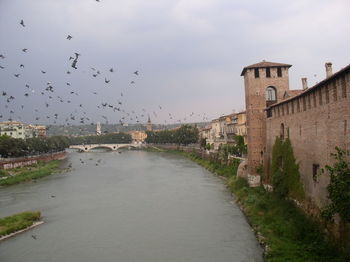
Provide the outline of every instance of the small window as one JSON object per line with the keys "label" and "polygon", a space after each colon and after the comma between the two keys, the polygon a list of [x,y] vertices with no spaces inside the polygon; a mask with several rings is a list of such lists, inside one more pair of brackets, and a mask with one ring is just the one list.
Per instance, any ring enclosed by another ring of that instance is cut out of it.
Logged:
{"label": "small window", "polygon": [[316,92],[313,92],[313,99],[314,107],[318,106],[317,105],[317,103]]}
{"label": "small window", "polygon": [[301,100],[297,99],[297,112],[300,112],[300,101]]}
{"label": "small window", "polygon": [[255,68],[254,71],[255,74],[255,78],[259,78],[259,68]]}
{"label": "small window", "polygon": [[329,88],[328,90],[329,86],[326,86],[325,89],[326,104],[327,103],[329,103]]}
{"label": "small window", "polygon": [[272,111],[270,107],[267,111],[267,118],[273,117],[272,116]]}
{"label": "small window", "polygon": [[271,73],[270,68],[266,68],[266,77],[269,78],[271,77]]}
{"label": "small window", "polygon": [[319,171],[320,173],[320,168],[319,164],[314,164],[313,163],[312,168],[313,181],[316,182],[318,181]]}
{"label": "small window", "polygon": [[278,77],[282,77],[282,69],[283,68],[279,67],[277,69],[277,75]]}
{"label": "small window", "polygon": [[306,111],[306,98],[304,97],[302,98],[303,102],[303,111]]}
{"label": "small window", "polygon": [[332,83],[333,87],[333,95],[334,101],[337,101],[337,87],[335,81]]}
{"label": "small window", "polygon": [[280,130],[280,137],[283,141],[285,135],[284,134],[284,125],[285,124],[281,123]]}
{"label": "small window", "polygon": [[341,81],[342,93],[342,97],[345,98],[347,97],[346,88],[346,81],[345,76],[342,76]]}

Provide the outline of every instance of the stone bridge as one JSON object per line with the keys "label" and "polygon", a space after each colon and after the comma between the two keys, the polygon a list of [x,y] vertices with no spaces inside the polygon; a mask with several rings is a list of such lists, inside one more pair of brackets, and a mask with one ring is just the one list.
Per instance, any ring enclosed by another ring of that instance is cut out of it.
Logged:
{"label": "stone bridge", "polygon": [[142,145],[140,144],[85,144],[83,145],[72,145],[68,148],[74,149],[78,149],[81,152],[87,152],[91,150],[91,149],[100,148],[105,148],[110,150],[115,151],[121,148],[141,148]]}

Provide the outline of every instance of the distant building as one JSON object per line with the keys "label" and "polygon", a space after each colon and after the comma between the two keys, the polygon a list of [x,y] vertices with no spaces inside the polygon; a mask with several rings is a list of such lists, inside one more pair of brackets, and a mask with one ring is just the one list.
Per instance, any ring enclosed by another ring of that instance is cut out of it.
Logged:
{"label": "distant building", "polygon": [[143,131],[129,131],[128,134],[130,134],[132,138],[132,142],[135,143],[143,143],[147,137],[147,134]]}
{"label": "distant building", "polygon": [[200,130],[199,134],[201,138],[205,138],[208,144],[213,145],[213,148],[217,150],[222,144],[231,144],[235,143],[235,136],[239,135],[244,137],[244,140],[246,143],[247,129],[246,112],[242,112],[238,113],[234,113],[227,115],[225,115],[211,121],[210,125]]}
{"label": "distant building", "polygon": [[0,136],[5,135],[15,138],[27,139],[28,138],[39,137],[46,136],[46,126],[28,125],[24,123],[17,121],[6,121],[0,123]]}
{"label": "distant building", "polygon": [[148,131],[152,131],[153,129],[152,124],[150,118],[150,116],[148,116],[148,120],[146,126],[146,130]]}

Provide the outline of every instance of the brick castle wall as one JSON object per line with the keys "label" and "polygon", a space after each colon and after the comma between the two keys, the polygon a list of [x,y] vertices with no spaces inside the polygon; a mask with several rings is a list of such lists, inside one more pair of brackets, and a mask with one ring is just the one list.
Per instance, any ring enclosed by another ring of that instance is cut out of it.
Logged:
{"label": "brick castle wall", "polygon": [[[318,85],[298,96],[289,100],[273,106],[269,109],[271,117],[267,118],[266,123],[266,144],[265,167],[266,174],[270,175],[270,169],[272,149],[276,136],[290,137],[295,156],[301,168],[299,168],[306,195],[317,207],[321,207],[328,202],[327,197],[327,186],[329,182],[329,177],[321,172],[321,168],[332,162],[331,153],[335,152],[335,146],[350,150],[350,133],[349,129],[350,123],[350,67],[349,69],[335,76],[328,80],[324,80]],[[316,177],[314,175],[314,165],[319,166]],[[271,178],[268,175],[265,182],[271,182]]]}

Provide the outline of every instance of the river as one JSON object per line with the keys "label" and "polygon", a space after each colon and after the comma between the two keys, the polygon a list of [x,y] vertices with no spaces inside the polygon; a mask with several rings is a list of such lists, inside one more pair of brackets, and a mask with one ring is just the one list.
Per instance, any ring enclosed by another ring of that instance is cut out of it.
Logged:
{"label": "river", "polygon": [[38,210],[42,212],[44,224],[4,241],[0,242],[0,262],[8,262],[74,262],[100,262],[109,261],[132,262],[199,262],[244,261],[248,262],[263,261],[262,252],[244,216],[234,203],[222,180],[189,160],[177,155],[139,151],[123,151],[122,153],[110,152],[70,153],[64,164],[72,163],[72,170],[66,173],[52,175],[34,182],[25,183],[0,189],[0,217],[28,210]]}

